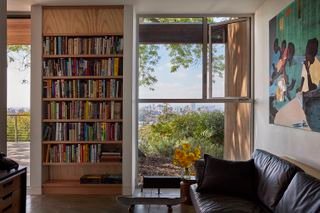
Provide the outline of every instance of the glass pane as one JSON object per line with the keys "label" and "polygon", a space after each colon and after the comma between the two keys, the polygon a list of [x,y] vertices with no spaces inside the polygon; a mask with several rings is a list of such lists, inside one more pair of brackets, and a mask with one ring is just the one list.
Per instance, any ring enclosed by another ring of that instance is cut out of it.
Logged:
{"label": "glass pane", "polygon": [[139,19],[139,24],[157,23],[202,23],[202,18],[183,17],[181,17],[171,18],[167,17],[144,17]]}
{"label": "glass pane", "polygon": [[139,177],[146,175],[173,176],[177,176],[181,175],[181,168],[173,164],[172,158],[175,148],[182,143],[189,143],[194,147],[200,146],[201,154],[206,153],[219,158],[223,158],[224,146],[224,104],[211,104],[197,103],[181,104],[163,103],[151,104],[139,104],[139,126],[138,135],[139,139],[138,143],[139,151],[139,163],[138,167]]}
{"label": "glass pane", "polygon": [[235,20],[239,18],[240,17],[209,17],[208,16],[207,21],[209,24],[214,24],[223,22],[231,20]]}
{"label": "glass pane", "polygon": [[202,98],[202,44],[139,44],[139,98],[144,99],[148,98],[155,99],[167,99],[174,98],[178,99],[189,98]]}
{"label": "glass pane", "polygon": [[212,80],[211,78],[212,86],[212,96],[210,97],[225,97],[225,44],[214,44],[216,43],[212,44]]}
{"label": "glass pane", "polygon": [[216,157],[231,160],[246,160],[250,158],[251,150],[251,136],[250,132],[251,124],[251,103],[227,103],[223,104],[191,103],[180,104],[168,103],[145,103],[139,104],[138,147],[139,159],[138,170],[139,180],[143,175],[170,176],[178,176],[182,174],[183,169],[173,163],[173,157],[174,151],[181,143],[189,143],[193,147],[200,147],[202,157],[205,153]]}
{"label": "glass pane", "polygon": [[250,86],[250,40],[249,21],[240,21],[232,23],[218,26],[213,25],[209,27],[211,35],[211,48],[209,45],[209,63],[210,67],[208,78],[209,84],[209,98],[222,97],[249,97]]}

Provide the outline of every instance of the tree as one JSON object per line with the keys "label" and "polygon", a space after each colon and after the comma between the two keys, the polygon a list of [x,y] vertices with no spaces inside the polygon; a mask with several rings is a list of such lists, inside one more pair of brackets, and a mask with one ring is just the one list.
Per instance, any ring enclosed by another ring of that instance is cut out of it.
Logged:
{"label": "tree", "polygon": [[[155,68],[161,58],[159,54],[160,45],[154,44],[139,44],[139,85],[146,87],[153,91],[153,86],[157,83],[157,79],[155,75]],[[170,72],[177,72],[181,68],[187,69],[192,65],[197,64],[201,60],[202,46],[199,44],[165,44],[165,49],[169,52],[171,68],[170,66]],[[144,18],[144,22],[161,23],[189,23],[202,22],[201,18]],[[224,70],[224,55],[220,54],[215,46],[213,49],[213,69],[216,74],[221,77]],[[214,23],[214,18],[210,20]]]}
{"label": "tree", "polygon": [[[12,63],[14,62],[18,63],[18,70],[21,72],[25,72],[30,71],[31,63],[30,58],[31,50],[31,46],[29,45],[8,45],[7,49],[7,53],[8,63]],[[27,79],[24,77],[21,82],[23,84],[29,83]]]}
{"label": "tree", "polygon": [[156,124],[146,125],[139,128],[139,149],[147,156],[151,156],[172,157],[173,149],[182,141],[187,141],[196,146],[200,146],[202,150],[202,153],[208,153],[216,156],[222,158],[223,156],[224,130],[224,116],[223,112],[215,111],[213,112],[190,112],[183,115],[172,113],[168,113],[160,115]]}

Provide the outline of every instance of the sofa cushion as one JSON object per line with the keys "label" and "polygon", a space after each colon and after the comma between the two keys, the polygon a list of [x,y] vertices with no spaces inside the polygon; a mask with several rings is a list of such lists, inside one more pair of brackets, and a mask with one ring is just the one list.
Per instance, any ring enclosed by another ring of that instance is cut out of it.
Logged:
{"label": "sofa cushion", "polygon": [[245,199],[238,197],[224,195],[208,193],[200,193],[196,191],[197,184],[195,184],[190,186],[190,194],[193,205],[197,213],[225,212],[250,213],[258,213],[271,212],[258,203]]}
{"label": "sofa cushion", "polygon": [[256,197],[254,185],[254,165],[253,160],[245,161],[231,161],[223,160],[212,157],[209,155],[205,155],[205,166],[203,176],[198,188],[198,192],[205,192],[229,195],[239,196],[245,198],[252,198]]}
{"label": "sofa cushion", "polygon": [[202,159],[195,161],[195,164],[194,164],[196,176],[195,175],[197,183],[199,184],[201,181],[203,176],[205,164],[204,159]]}
{"label": "sofa cushion", "polygon": [[256,150],[253,154],[254,163],[256,170],[255,178],[257,189],[257,193],[259,200],[271,210],[273,210],[283,195],[289,184],[292,179],[297,172],[302,170],[300,168],[272,154],[262,150]]}
{"label": "sofa cushion", "polygon": [[302,172],[298,172],[294,177],[284,194],[279,203],[275,209],[277,213],[288,212],[295,212],[299,213],[310,212],[320,212],[320,180],[317,179]]}

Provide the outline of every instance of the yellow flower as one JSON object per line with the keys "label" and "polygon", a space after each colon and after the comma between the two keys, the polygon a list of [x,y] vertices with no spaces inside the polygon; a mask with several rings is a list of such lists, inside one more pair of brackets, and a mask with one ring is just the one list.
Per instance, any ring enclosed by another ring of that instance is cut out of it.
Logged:
{"label": "yellow flower", "polygon": [[190,145],[191,144],[186,143],[182,144],[183,151],[184,149],[186,151],[190,149]]}
{"label": "yellow flower", "polygon": [[196,160],[200,159],[201,152],[199,147],[195,148],[194,152],[196,159]]}
{"label": "yellow flower", "polygon": [[189,162],[193,162],[195,159],[195,154],[193,153],[189,153],[187,157],[187,159]]}
{"label": "yellow flower", "polygon": [[190,144],[186,143],[182,143],[180,147],[176,148],[174,151],[173,158],[173,162],[174,164],[184,168],[188,168],[192,166],[193,163],[201,157],[201,154],[200,147],[192,147]]}

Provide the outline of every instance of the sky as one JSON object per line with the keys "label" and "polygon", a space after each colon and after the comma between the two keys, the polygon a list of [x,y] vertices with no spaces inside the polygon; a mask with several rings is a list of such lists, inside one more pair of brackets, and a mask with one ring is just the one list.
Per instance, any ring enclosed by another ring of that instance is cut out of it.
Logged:
{"label": "sky", "polygon": [[[14,62],[8,62],[7,77],[7,107],[10,108],[30,108],[30,69],[23,71],[19,70],[20,64],[16,61]],[[22,83],[23,79],[28,81],[28,83]],[[14,54],[18,59],[18,54]]]}
{"label": "sky", "polygon": [[[158,63],[155,67],[155,75],[158,81],[153,85],[154,91],[150,90],[148,87],[140,86],[139,89],[139,98],[168,98],[166,99],[175,98],[185,99],[202,98],[202,60],[200,59],[197,63],[192,65],[188,68],[179,68],[177,72],[171,73],[170,70],[171,65],[170,60],[169,51],[167,51],[164,45],[160,45],[159,54],[161,57]],[[217,97],[221,97],[224,93],[224,83],[222,78],[217,77],[213,86],[213,94]]]}

